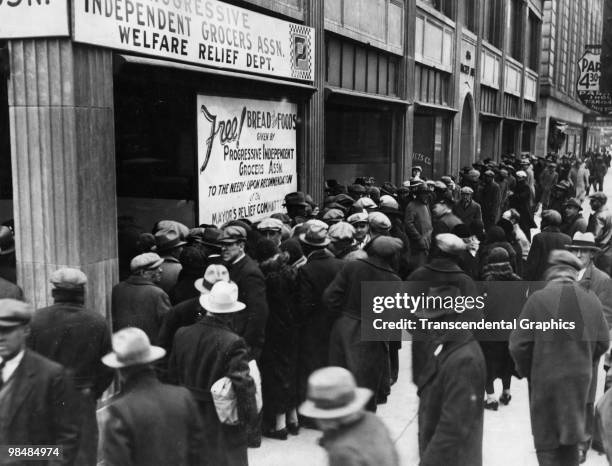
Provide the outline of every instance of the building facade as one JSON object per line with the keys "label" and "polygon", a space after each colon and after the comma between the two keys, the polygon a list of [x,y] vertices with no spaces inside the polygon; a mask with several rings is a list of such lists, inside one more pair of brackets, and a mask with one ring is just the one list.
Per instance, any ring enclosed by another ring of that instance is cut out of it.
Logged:
{"label": "building facade", "polygon": [[[119,279],[118,259],[123,252],[121,234],[136,225],[148,229],[161,218],[174,218],[191,226],[268,213],[283,208],[277,199],[261,199],[262,194],[253,188],[243,206],[225,208],[220,194],[276,182],[311,193],[316,201],[322,201],[325,179],[351,184],[356,176],[373,176],[378,180],[399,183],[409,178],[412,165],[420,165],[428,178],[455,173],[476,160],[535,150],[540,33],[543,9],[539,0],[254,0],[149,2],[145,0],[90,1],[71,4],[55,24],[47,13],[40,25],[65,24],[64,30],[48,32],[3,29],[9,6],[0,3],[0,8],[0,122],[0,220],[15,218],[18,281],[33,304],[43,306],[50,300],[48,275],[59,266],[81,266],[91,279],[89,304],[102,311],[108,309],[110,289]],[[248,133],[265,147],[272,138],[280,145],[261,155],[243,144]],[[236,171],[236,182],[215,163],[228,161]],[[280,175],[255,180],[262,170]],[[287,28],[292,38],[284,41],[277,35]],[[236,58],[246,52],[247,59],[241,67]],[[200,48],[190,49],[194,36]]]}
{"label": "building facade", "polygon": [[586,150],[597,148],[600,136],[600,128],[590,127],[589,119],[590,110],[581,103],[577,96],[576,89],[578,77],[578,61],[590,46],[601,46],[603,10],[603,0],[545,0],[543,7],[543,20],[540,77],[540,104],[538,108],[538,122],[536,150],[539,155],[551,152],[562,154],[570,153],[580,155]]}

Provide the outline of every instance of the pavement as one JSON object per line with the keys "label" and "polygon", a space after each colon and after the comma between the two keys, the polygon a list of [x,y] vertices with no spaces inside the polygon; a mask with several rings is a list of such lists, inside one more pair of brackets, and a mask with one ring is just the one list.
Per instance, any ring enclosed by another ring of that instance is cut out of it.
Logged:
{"label": "pavement", "polygon": [[[484,419],[483,452],[483,466],[538,466],[531,432],[527,386],[526,379],[520,380],[513,378],[511,387],[512,399],[508,406],[500,406],[498,411],[485,410]],[[411,380],[411,342],[404,342],[399,354],[400,370],[398,381],[392,388],[387,404],[379,405],[377,414],[387,426],[400,456],[402,466],[417,466],[419,461],[417,436],[418,432],[417,418],[418,400],[415,387]],[[327,465],[325,451],[317,445],[317,439],[321,436],[321,432],[309,429],[302,429],[299,435],[283,441],[264,438],[259,449],[249,449],[249,465],[254,466],[310,466]],[[604,466],[609,465],[605,457],[590,449],[585,466]],[[608,207],[612,209],[612,174],[608,173],[605,180],[604,190],[609,197]],[[603,369],[600,373],[597,395],[603,394]],[[591,210],[586,199],[583,214],[587,219]],[[501,392],[501,382],[497,380],[495,387],[498,397]]]}

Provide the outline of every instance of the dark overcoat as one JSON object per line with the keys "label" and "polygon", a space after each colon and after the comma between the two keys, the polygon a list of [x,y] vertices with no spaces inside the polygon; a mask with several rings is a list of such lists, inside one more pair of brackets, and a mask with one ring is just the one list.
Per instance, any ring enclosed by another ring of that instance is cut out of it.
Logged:
{"label": "dark overcoat", "polygon": [[483,398],[486,371],[484,357],[478,344],[469,331],[438,342],[443,346],[438,355],[430,357],[418,385],[419,403],[419,435],[420,466],[482,466],[483,410]]}
{"label": "dark overcoat", "polygon": [[496,224],[500,217],[501,203],[501,191],[499,186],[494,180],[489,184],[484,184],[481,189],[480,196],[480,201],[484,226],[485,230],[491,226]]}
{"label": "dark overcoat", "polygon": [[200,296],[200,292],[195,288],[194,283],[197,279],[201,278],[203,274],[188,273],[184,268],[179,274],[176,284],[169,290],[168,294],[171,304],[174,306],[187,300]]}
{"label": "dark overcoat", "polygon": [[265,329],[269,311],[266,296],[265,282],[264,277],[257,263],[246,254],[238,262],[228,266],[230,278],[238,287],[238,300],[246,305],[246,309],[236,314],[234,318],[233,328],[237,334],[243,337],[249,348],[249,359],[259,359],[265,340]]}
{"label": "dark overcoat", "polygon": [[306,391],[308,376],[315,370],[328,365],[329,351],[329,338],[332,326],[339,314],[332,314],[322,299],[324,290],[333,280],[345,262],[334,257],[332,253],[325,249],[311,252],[307,259],[307,263],[298,269],[297,286],[297,317],[299,326],[298,347],[298,392],[299,400],[303,401],[306,397]]}
{"label": "dark overcoat", "polygon": [[566,322],[575,323],[575,329],[544,331],[518,327],[510,335],[510,349],[518,374],[530,380],[530,409],[532,430],[536,450],[554,449],[561,445],[572,445],[586,440],[585,426],[587,406],[594,362],[606,351],[609,345],[609,335],[601,304],[595,294],[585,290],[574,282],[551,281],[544,288],[531,294],[518,318],[533,322],[548,322],[562,319]]}
{"label": "dark overcoat", "polygon": [[201,306],[199,300],[199,294],[198,296],[180,303],[172,307],[169,312],[165,315],[159,334],[159,345],[166,349],[168,353],[171,351],[174,337],[179,328],[191,325],[197,322],[206,312]]}
{"label": "dark overcoat", "polygon": [[0,299],[9,299],[23,300],[23,293],[20,287],[14,283],[1,277],[0,278]]}
{"label": "dark overcoat", "polygon": [[336,276],[323,295],[323,299],[330,312],[342,315],[335,322],[330,336],[329,353],[329,364],[333,366],[341,366],[352,372],[355,377],[357,385],[371,389],[375,394],[366,407],[375,412],[378,393],[386,381],[383,380],[389,362],[388,343],[381,341],[363,341],[361,337],[361,282],[397,282],[402,281],[391,268],[385,262],[369,255],[367,259],[360,259],[347,263]]}
{"label": "dark overcoat", "polygon": [[122,466],[126,465],[139,466],[197,466],[204,464],[203,459],[208,453],[205,448],[202,423],[195,402],[186,388],[163,384],[156,378],[153,371],[146,371],[135,375],[126,381],[121,394],[108,407],[108,417],[104,425],[103,438],[103,453],[105,466]]}
{"label": "dark overcoat", "polygon": [[[170,381],[184,386],[189,389],[197,402],[204,426],[205,438],[203,442],[205,458],[202,464],[206,466],[244,466],[248,465],[247,454],[247,424],[252,424],[257,417],[254,382],[249,373],[249,363],[248,350],[244,339],[229,329],[219,318],[205,315],[199,322],[190,326],[181,328],[176,333],[168,367]],[[211,385],[223,377],[227,377],[231,380],[236,397],[240,424],[234,427],[220,423],[210,392]]]}
{"label": "dark overcoat", "polygon": [[568,235],[561,233],[558,227],[545,227],[543,231],[533,237],[531,247],[527,259],[525,269],[525,280],[532,281],[543,280],[544,273],[548,266],[548,260],[551,251],[558,249],[565,249],[565,246],[571,243],[571,239]]}
{"label": "dark overcoat", "polygon": [[0,425],[0,442],[5,445],[56,445],[63,449],[63,461],[37,461],[17,463],[23,465],[73,465],[77,454],[80,422],[77,408],[78,404],[77,396],[71,379],[66,373],[62,366],[27,348],[22,360],[12,377],[13,382],[12,395],[6,406],[6,425]]}
{"label": "dark overcoat", "polygon": [[131,275],[128,279],[116,285],[112,291],[112,306],[113,332],[126,327],[136,327],[142,329],[148,336],[152,344],[157,344],[159,332],[164,317],[170,308],[170,302],[166,293],[152,282],[140,276]]}
{"label": "dark overcoat", "polygon": [[462,222],[468,226],[473,224],[479,227],[481,230],[484,229],[484,225],[482,217],[481,207],[478,203],[472,200],[466,207],[461,201],[457,203],[453,206],[453,212]]}
{"label": "dark overcoat", "polygon": [[564,218],[561,226],[560,227],[560,231],[565,234],[572,238],[576,232],[584,233],[587,229],[587,221],[579,212],[576,216],[569,218]]}

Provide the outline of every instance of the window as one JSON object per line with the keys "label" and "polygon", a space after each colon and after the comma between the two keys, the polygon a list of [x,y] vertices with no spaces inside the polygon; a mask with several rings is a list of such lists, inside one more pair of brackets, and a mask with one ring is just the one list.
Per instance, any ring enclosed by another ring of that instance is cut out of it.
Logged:
{"label": "window", "polygon": [[455,8],[456,0],[425,0],[425,3],[429,4],[429,5],[449,18],[455,21]]}
{"label": "window", "polygon": [[501,23],[502,19],[502,9],[504,5],[503,0],[488,0],[483,2],[484,17],[483,28],[483,38],[492,45],[498,48],[501,48],[501,41],[503,28]]}
{"label": "window", "polygon": [[537,70],[539,47],[540,30],[541,24],[538,18],[530,12],[525,36],[528,41],[525,48],[524,64],[529,68],[535,71]]}
{"label": "window", "polygon": [[522,23],[521,5],[518,0],[510,0],[508,4],[507,31],[505,51],[517,60],[521,60]]}
{"label": "window", "polygon": [[463,12],[464,26],[469,30],[473,32],[477,32],[477,24],[475,10],[475,0],[465,0],[459,4],[462,4]]}
{"label": "window", "polygon": [[450,74],[417,64],[415,67],[415,100],[440,105],[448,105],[448,102]]}

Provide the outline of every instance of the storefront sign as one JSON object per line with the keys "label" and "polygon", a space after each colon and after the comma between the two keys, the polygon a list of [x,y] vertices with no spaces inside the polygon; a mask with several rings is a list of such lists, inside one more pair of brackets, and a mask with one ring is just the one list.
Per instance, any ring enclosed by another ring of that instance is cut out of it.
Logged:
{"label": "storefront sign", "polygon": [[312,28],[278,19],[214,0],[80,0],[73,3],[74,13],[74,41],[214,67],[310,81],[314,79],[314,33]]}
{"label": "storefront sign", "polygon": [[267,217],[276,212],[284,212],[283,201],[286,194],[297,190],[296,152],[297,104],[281,101],[268,101],[198,95],[197,101],[199,185],[199,222],[220,225],[231,220],[246,218],[254,221]]}
{"label": "storefront sign", "polygon": [[0,0],[0,38],[5,39],[62,36],[69,36],[68,11],[68,0]]}
{"label": "storefront sign", "polygon": [[601,53],[601,49],[592,49],[586,51],[578,63],[578,78],[576,88],[578,96],[584,105],[590,109],[605,115],[612,113],[612,93],[604,92],[600,92],[599,86],[601,71],[601,65],[600,61]]}

